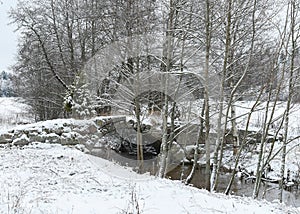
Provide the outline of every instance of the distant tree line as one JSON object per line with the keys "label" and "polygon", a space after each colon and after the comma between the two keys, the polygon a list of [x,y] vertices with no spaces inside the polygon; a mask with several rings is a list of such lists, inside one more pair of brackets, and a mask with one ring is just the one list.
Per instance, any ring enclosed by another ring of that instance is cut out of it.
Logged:
{"label": "distant tree line", "polygon": [[4,71],[3,70],[0,74],[0,97],[10,97],[15,96],[15,95],[12,82],[13,76],[12,74]]}

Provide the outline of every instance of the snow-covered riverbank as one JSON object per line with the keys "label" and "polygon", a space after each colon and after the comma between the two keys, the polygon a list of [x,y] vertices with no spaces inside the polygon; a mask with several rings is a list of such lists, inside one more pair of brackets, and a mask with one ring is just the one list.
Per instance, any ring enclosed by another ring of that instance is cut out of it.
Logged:
{"label": "snow-covered riverbank", "polygon": [[53,144],[43,144],[37,143],[20,148],[14,147],[0,148],[0,177],[1,181],[0,206],[0,213],[79,213],[139,213],[159,213],[299,213],[300,209],[286,207],[282,204],[253,200],[249,198],[226,196],[219,194],[212,194],[206,191],[183,185],[179,182],[156,178],[152,176],[136,174],[130,170],[108,161],[85,154],[74,148]]}

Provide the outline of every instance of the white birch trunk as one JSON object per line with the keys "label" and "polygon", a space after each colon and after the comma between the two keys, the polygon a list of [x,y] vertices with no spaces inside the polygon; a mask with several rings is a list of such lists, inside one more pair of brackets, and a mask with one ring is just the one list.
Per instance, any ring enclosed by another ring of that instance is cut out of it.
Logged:
{"label": "white birch trunk", "polygon": [[287,104],[285,112],[284,131],[283,143],[282,147],[281,168],[280,194],[279,199],[281,203],[283,200],[283,187],[285,172],[287,146],[288,140],[289,122],[289,118],[291,107],[292,98],[294,89],[294,75],[295,63],[295,59],[297,44],[298,35],[299,31],[296,30],[296,26],[297,10],[296,1],[291,1],[290,14],[291,21],[290,25],[291,31],[291,35],[292,51],[291,56],[289,73],[288,86],[288,97]]}

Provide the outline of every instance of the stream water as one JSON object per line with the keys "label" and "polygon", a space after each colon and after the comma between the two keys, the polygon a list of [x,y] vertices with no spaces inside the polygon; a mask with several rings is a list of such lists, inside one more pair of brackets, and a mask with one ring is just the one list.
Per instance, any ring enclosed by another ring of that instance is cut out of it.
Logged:
{"label": "stream water", "polygon": [[[105,152],[91,152],[91,154],[107,159],[112,160],[122,165],[132,167],[137,170],[137,161],[136,155],[131,155],[127,152],[122,153],[111,150],[109,153]],[[232,186],[231,191],[231,195],[251,197],[254,187],[254,183],[250,182],[251,181],[246,182],[236,178]],[[260,191],[259,199],[265,199],[270,202],[274,201],[278,201],[280,192],[278,184],[268,183],[262,183]],[[191,170],[192,165],[186,165],[183,167],[177,163],[174,167],[170,168],[167,177],[173,180],[177,180],[186,179]],[[300,190],[294,188],[290,191],[283,191],[283,200],[285,204],[296,207],[300,207]],[[148,157],[144,156],[147,160],[144,160],[143,171],[148,172],[153,175],[157,174],[158,168],[157,169],[158,163],[157,157],[153,156]],[[201,188],[205,187],[205,168],[197,169],[191,183],[194,187]],[[221,193],[225,191],[229,182],[231,174],[229,173],[224,173],[220,175],[217,191]],[[180,175],[183,173],[183,176]]]}
{"label": "stream water", "polygon": [[[231,190],[231,195],[251,197],[254,188],[254,184],[250,181],[245,182],[244,180],[241,180],[236,177],[233,183]],[[278,201],[280,192],[278,184],[270,183],[263,183],[260,190],[259,199],[264,199],[271,202]],[[167,174],[168,179],[177,180],[186,179],[190,172],[192,167],[191,165],[187,165],[183,166],[179,165],[171,169]],[[284,203],[290,206],[296,207],[300,207],[300,190],[294,188],[290,191],[284,190],[283,195],[283,199]],[[201,168],[196,170],[195,174],[190,184],[197,188],[205,188],[205,168]],[[117,162],[122,165],[132,167],[137,170],[137,161],[133,159],[123,158],[119,155],[112,155],[109,159]],[[230,179],[231,173],[221,173],[219,178],[219,182],[217,192],[224,193],[226,189]],[[158,163],[156,157],[155,159],[144,161],[144,171],[149,173],[156,176],[158,170],[157,165]],[[102,156],[98,154],[93,155],[104,158],[108,158]]]}
{"label": "stream water", "polygon": [[[231,191],[231,195],[244,196],[251,197],[254,188],[254,184],[250,181],[244,182],[246,181],[236,178],[232,186]],[[279,190],[279,185],[271,183],[263,183],[261,187],[260,192],[259,199],[265,199],[270,202],[278,200],[280,191]],[[296,207],[300,207],[300,190],[294,189],[290,191],[284,191],[283,196],[283,200],[285,204]],[[179,166],[175,168],[166,175],[173,180],[180,180],[182,172],[183,172],[182,178],[185,179],[191,171],[192,165],[187,165],[183,167]],[[204,167],[196,170],[195,174],[191,182],[192,185],[198,188],[204,188],[205,184]],[[229,173],[222,173],[219,180],[218,191],[221,193],[225,191],[229,182],[231,174]]]}

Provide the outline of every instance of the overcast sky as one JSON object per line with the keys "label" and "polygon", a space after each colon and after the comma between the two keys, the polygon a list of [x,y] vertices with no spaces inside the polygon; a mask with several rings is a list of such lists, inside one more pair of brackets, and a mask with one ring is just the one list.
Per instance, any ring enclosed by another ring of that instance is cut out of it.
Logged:
{"label": "overcast sky", "polygon": [[7,70],[9,70],[9,66],[13,65],[15,61],[15,58],[17,50],[17,35],[14,31],[15,27],[11,25],[8,25],[10,21],[8,18],[8,12],[10,8],[15,6],[17,4],[17,0],[0,0],[0,71]]}

